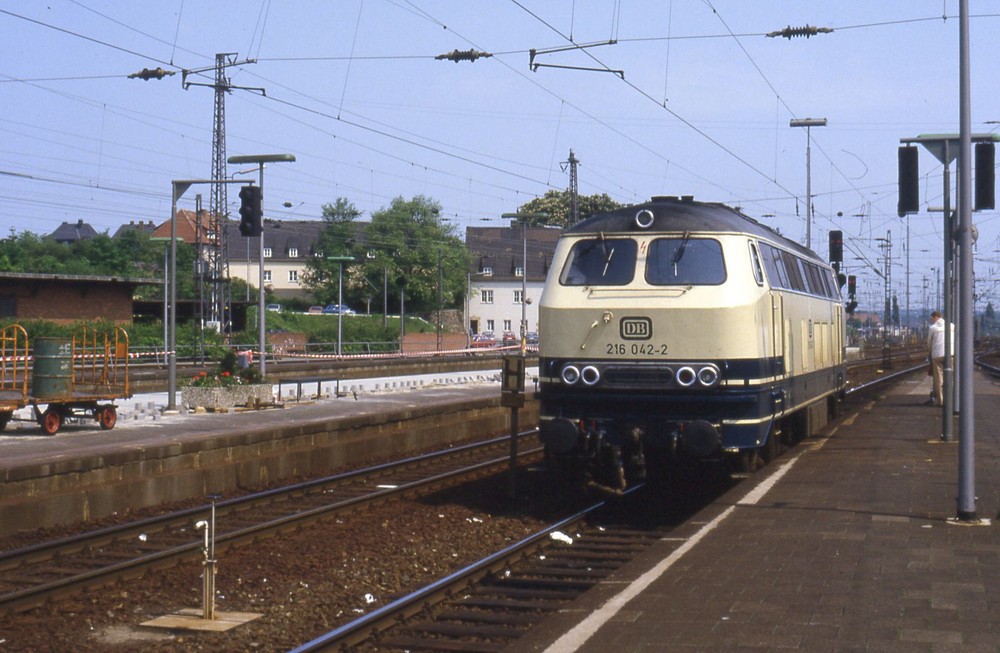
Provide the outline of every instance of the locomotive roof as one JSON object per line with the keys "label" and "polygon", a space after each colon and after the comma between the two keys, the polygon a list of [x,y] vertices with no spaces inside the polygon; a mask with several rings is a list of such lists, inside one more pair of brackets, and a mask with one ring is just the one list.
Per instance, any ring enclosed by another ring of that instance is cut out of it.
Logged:
{"label": "locomotive roof", "polygon": [[[630,206],[604,213],[597,214],[566,229],[564,234],[575,235],[594,233],[627,233],[636,234],[646,232],[726,232],[745,233],[778,243],[808,258],[820,259],[815,253],[733,208],[721,203],[698,202],[686,197],[653,197],[649,202]],[[643,210],[649,210],[653,216],[652,224],[645,229],[636,225],[636,215]]]}

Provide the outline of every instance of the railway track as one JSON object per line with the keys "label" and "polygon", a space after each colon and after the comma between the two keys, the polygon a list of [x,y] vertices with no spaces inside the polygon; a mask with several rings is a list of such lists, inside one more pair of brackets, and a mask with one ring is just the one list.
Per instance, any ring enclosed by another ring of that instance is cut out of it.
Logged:
{"label": "railway track", "polygon": [[[296,648],[293,653],[370,650],[382,652],[422,650],[484,652],[509,650],[512,643],[547,617],[561,609],[671,532],[669,524],[653,528],[632,528],[618,515],[608,523],[599,517],[610,505],[602,502],[544,528],[516,544],[492,554],[460,570]],[[912,356],[897,358],[892,373],[873,373],[846,392],[853,399],[858,399],[906,375],[922,370],[926,365]],[[632,499],[647,489],[639,485],[628,492]]]}
{"label": "railway track", "polygon": [[[524,539],[479,561],[295,649],[294,653],[367,650],[392,651],[429,650],[483,652],[503,650],[532,627],[567,605],[663,537],[669,528],[638,529],[617,525],[600,525],[612,506],[603,501],[544,528]],[[636,486],[629,494],[637,494],[643,489]]]}
{"label": "railway track", "polygon": [[[502,437],[214,503],[216,553],[303,527],[314,520],[328,519],[398,498],[420,496],[502,471],[510,464],[510,437]],[[199,559],[203,552],[202,536],[194,524],[209,517],[212,506],[202,506],[0,553],[0,614],[24,611],[83,590],[103,586],[121,579],[134,579],[152,571],[173,567],[184,561]],[[519,447],[520,462],[540,460],[541,448],[533,445]],[[520,433],[519,440],[535,431]]]}

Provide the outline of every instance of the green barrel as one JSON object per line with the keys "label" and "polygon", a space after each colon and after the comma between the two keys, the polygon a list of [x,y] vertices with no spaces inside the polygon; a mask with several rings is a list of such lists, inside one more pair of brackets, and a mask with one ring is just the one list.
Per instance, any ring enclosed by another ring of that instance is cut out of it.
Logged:
{"label": "green barrel", "polygon": [[32,370],[32,396],[39,399],[48,398],[69,398],[72,392],[73,384],[72,355],[72,344],[71,340],[59,338],[39,338],[34,340],[34,360]]}

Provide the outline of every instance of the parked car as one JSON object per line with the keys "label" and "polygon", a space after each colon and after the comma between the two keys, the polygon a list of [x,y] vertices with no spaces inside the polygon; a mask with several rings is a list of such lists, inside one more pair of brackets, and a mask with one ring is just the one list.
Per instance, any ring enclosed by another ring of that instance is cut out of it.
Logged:
{"label": "parked car", "polygon": [[323,314],[324,310],[323,306],[310,306],[307,312],[309,314]]}
{"label": "parked car", "polygon": [[323,308],[321,313],[335,315],[339,314],[346,315],[356,315],[355,311],[346,305],[330,304]]}
{"label": "parked car", "polygon": [[283,307],[279,304],[267,304],[266,306],[266,310],[268,311],[275,312],[281,312]]}
{"label": "parked car", "polygon": [[492,348],[497,344],[493,334],[485,333],[472,334],[471,345],[472,348]]}
{"label": "parked car", "polygon": [[526,333],[526,344],[531,345],[538,345],[538,333],[535,331],[531,331]]}
{"label": "parked car", "polygon": [[504,346],[509,346],[518,344],[519,340],[517,336],[511,331],[505,331],[502,337],[502,341]]}

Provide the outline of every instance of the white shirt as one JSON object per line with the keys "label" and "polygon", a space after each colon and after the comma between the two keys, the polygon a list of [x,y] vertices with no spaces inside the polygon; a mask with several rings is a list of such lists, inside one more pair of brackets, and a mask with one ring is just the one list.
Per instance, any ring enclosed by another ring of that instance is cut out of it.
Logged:
{"label": "white shirt", "polygon": [[[945,355],[945,344],[944,335],[945,323],[943,318],[939,318],[929,325],[928,336],[928,347],[931,358],[943,358]],[[952,325],[951,334],[954,339],[954,329]]]}

